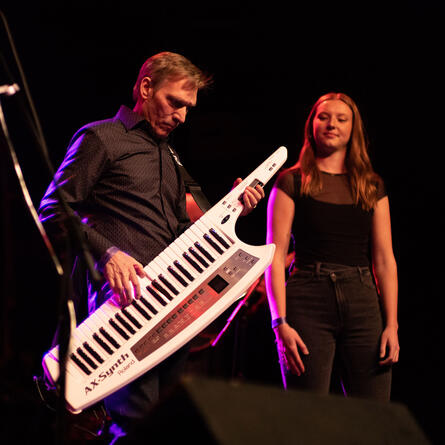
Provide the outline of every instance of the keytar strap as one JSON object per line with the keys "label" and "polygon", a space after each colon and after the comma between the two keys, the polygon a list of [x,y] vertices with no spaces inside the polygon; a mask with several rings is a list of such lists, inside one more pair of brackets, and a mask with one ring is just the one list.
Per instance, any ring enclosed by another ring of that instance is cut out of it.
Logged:
{"label": "keytar strap", "polygon": [[199,207],[204,213],[212,207],[211,205],[202,191],[199,185],[192,177],[185,168],[180,161],[177,155],[172,148],[168,145],[171,154],[177,166],[186,188],[192,195],[196,203]]}

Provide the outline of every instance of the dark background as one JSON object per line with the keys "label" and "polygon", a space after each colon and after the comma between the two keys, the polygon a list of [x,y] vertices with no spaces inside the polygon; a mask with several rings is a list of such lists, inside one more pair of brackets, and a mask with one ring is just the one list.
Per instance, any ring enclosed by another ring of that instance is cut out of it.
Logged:
{"label": "dark background", "polygon": [[[213,87],[199,95],[198,105],[182,129],[178,129],[172,141],[188,170],[199,182],[213,204],[229,191],[235,177],[247,175],[281,144],[289,149],[288,167],[297,161],[305,119],[316,98],[329,91],[343,91],[355,99],[362,113],[371,143],[370,152],[375,168],[386,181],[391,205],[394,250],[399,269],[400,289],[400,362],[394,369],[393,400],[405,404],[431,439],[438,439],[437,402],[441,405],[439,367],[439,322],[443,291],[438,285],[443,246],[441,201],[438,189],[438,166],[443,148],[442,127],[433,123],[440,102],[439,63],[443,55],[443,38],[440,32],[444,17],[443,9],[428,2],[405,3],[401,6],[378,5],[374,2],[356,2],[356,6],[296,5],[291,9],[283,3],[211,6],[154,7],[147,2],[128,2],[112,7],[106,2],[66,4],[36,1],[31,5],[3,7],[44,133],[52,164],[59,165],[72,134],[83,124],[113,116],[121,104],[131,105],[131,91],[140,67],[147,57],[162,50],[180,52],[214,77]],[[54,267],[22,195],[11,160],[2,138],[1,153],[1,258],[1,401],[13,422],[23,418],[31,431],[42,423],[31,377],[41,372],[40,358],[49,345],[58,319],[59,281]],[[191,371],[279,386],[266,304],[259,302],[257,309],[243,310],[215,350],[196,353],[190,360]],[[2,25],[2,62],[0,84],[17,82],[23,90],[14,97],[1,97],[6,122],[34,205],[38,204],[49,182],[48,171],[25,115],[29,112],[18,71]],[[266,207],[265,200],[253,214],[237,223],[238,238],[250,244],[264,244]],[[236,338],[245,338],[246,343],[235,343]]]}

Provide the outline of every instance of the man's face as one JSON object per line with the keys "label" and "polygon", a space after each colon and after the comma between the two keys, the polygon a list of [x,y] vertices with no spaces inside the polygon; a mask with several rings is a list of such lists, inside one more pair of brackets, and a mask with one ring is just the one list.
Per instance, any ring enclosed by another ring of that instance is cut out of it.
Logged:
{"label": "man's face", "polygon": [[150,123],[155,134],[160,138],[164,139],[180,124],[184,123],[188,110],[196,105],[198,89],[185,78],[173,80],[174,79],[165,79],[155,90],[152,86],[149,78],[142,79],[142,88],[145,88],[146,94],[146,98],[143,103],[142,108],[143,115]]}

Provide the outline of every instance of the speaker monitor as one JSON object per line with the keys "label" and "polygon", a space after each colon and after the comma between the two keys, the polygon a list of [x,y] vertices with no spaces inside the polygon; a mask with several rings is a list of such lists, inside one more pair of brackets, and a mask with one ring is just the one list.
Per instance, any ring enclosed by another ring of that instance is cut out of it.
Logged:
{"label": "speaker monitor", "polygon": [[144,427],[139,433],[154,443],[158,440],[163,444],[178,443],[232,445],[250,445],[341,444],[380,445],[387,444],[420,445],[430,443],[406,407],[398,403],[384,403],[352,398],[346,398],[335,395],[321,396],[306,392],[291,390],[286,391],[274,386],[264,386],[248,383],[229,382],[199,377],[188,377],[167,397],[155,407],[149,423],[144,422]]}

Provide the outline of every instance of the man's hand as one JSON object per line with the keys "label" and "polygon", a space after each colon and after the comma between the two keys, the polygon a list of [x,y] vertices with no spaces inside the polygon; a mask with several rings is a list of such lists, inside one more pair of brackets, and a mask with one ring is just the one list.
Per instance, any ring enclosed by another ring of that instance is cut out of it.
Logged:
{"label": "man's hand", "polygon": [[108,261],[105,265],[103,273],[110,286],[114,294],[114,298],[116,303],[123,307],[131,303],[133,298],[139,298],[141,295],[141,291],[138,276],[142,278],[146,277],[146,274],[141,264],[133,258],[122,251],[117,251]]}
{"label": "man's hand", "polygon": [[[257,205],[259,201],[265,197],[265,194],[263,189],[260,185],[256,185],[255,188],[248,186],[245,190],[243,194],[243,201],[244,207],[241,216],[245,216],[249,214]],[[242,178],[237,178],[234,183],[232,189],[234,188],[242,182]]]}

